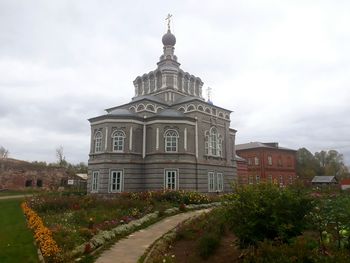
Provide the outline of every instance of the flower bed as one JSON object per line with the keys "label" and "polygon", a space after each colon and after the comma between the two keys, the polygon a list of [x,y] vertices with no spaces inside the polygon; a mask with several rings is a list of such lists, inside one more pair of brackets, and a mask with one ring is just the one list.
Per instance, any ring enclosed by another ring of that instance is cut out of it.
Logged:
{"label": "flower bed", "polygon": [[[102,241],[112,239],[116,234],[115,229],[125,229],[130,231],[127,226],[139,226],[137,222],[149,214],[154,214],[157,210],[161,216],[168,209],[172,207],[176,207],[175,211],[184,207],[183,204],[187,204],[190,209],[192,204],[206,204],[216,200],[217,197],[210,198],[205,195],[197,193],[177,191],[157,191],[153,192],[131,193],[122,193],[106,197],[90,195],[84,196],[53,194],[39,195],[28,199],[24,206],[26,213],[35,214],[36,220],[40,220],[41,224],[46,226],[44,231],[41,229],[45,236],[49,236],[56,244],[56,254],[60,254],[61,258],[70,258],[73,251],[80,247],[79,251],[82,252],[82,244],[84,252],[88,252],[101,245]],[[42,247],[49,251],[49,248],[54,247],[52,242],[43,240]],[[43,253],[45,257],[49,256],[48,252]]]}

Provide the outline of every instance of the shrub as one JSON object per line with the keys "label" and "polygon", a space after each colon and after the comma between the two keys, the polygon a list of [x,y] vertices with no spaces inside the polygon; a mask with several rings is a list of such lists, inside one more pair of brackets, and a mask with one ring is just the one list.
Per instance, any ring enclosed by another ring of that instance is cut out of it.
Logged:
{"label": "shrub", "polygon": [[245,247],[251,245],[255,245],[260,241],[266,239],[273,240],[277,238],[285,242],[291,238],[299,235],[306,225],[304,218],[307,213],[311,210],[312,206],[311,199],[301,192],[296,191],[292,189],[282,189],[277,186],[270,184],[262,184],[251,186],[239,186],[235,188],[235,193],[230,200],[225,202],[227,220],[235,235],[239,238],[240,246]]}
{"label": "shrub", "polygon": [[199,240],[198,249],[200,257],[204,259],[206,259],[213,254],[218,247],[220,243],[220,238],[217,234],[211,233],[205,233]]}

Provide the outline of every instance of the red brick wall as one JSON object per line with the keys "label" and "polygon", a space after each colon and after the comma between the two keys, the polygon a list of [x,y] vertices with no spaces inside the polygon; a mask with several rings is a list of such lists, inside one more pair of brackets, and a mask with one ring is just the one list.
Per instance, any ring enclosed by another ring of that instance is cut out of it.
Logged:
{"label": "red brick wall", "polygon": [[[236,154],[247,160],[248,180],[242,181],[242,183],[249,183],[249,181],[254,184],[258,183],[257,182],[257,175],[260,181],[269,181],[271,177],[272,182],[285,186],[295,181],[296,177],[296,151],[278,149],[262,148],[255,148],[257,149],[238,150]],[[272,164],[270,165],[268,161],[268,156],[272,157]],[[256,157],[260,160],[256,166],[254,157]]]}

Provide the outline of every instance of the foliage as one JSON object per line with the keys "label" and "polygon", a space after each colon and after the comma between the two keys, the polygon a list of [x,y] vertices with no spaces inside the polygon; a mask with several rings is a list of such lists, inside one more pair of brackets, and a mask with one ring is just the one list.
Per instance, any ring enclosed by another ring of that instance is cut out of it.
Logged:
{"label": "foliage", "polygon": [[32,263],[38,263],[37,251],[33,243],[33,237],[31,232],[26,226],[26,222],[21,209],[20,205],[22,201],[19,199],[1,200],[0,205],[0,262],[15,263],[21,262]]}
{"label": "foliage", "polygon": [[341,193],[339,194],[329,194],[325,196],[320,196],[320,198],[315,200],[315,206],[308,216],[309,221],[312,223],[312,227],[317,231],[319,238],[319,245],[323,252],[334,249],[339,250],[345,248],[350,251],[350,197],[348,193]]}
{"label": "foliage", "polygon": [[300,178],[305,179],[312,179],[315,175],[336,176],[338,180],[347,176],[349,172],[347,168],[344,163],[343,155],[334,150],[316,152],[314,155],[309,151],[305,148],[302,148],[297,151],[297,173]]}
{"label": "foliage", "polygon": [[201,257],[201,258],[206,259],[213,254],[218,247],[220,243],[220,236],[216,234],[210,233],[205,233],[199,240],[198,250]]}
{"label": "foliage", "polygon": [[255,186],[237,186],[234,193],[225,204],[226,212],[228,223],[235,234],[239,238],[240,246],[245,247],[249,245],[257,245],[258,242],[266,239],[273,240],[277,238],[285,242],[298,235],[305,229],[305,222],[303,219],[312,207],[311,199],[302,192],[290,188],[283,189],[271,184],[260,184]]}
{"label": "foliage", "polygon": [[258,243],[258,247],[248,249],[243,260],[244,263],[268,263],[272,262],[277,263],[344,263],[349,262],[349,255],[342,252],[336,252],[328,255],[324,255],[319,253],[317,244],[312,237],[305,236],[301,236],[293,240],[290,244],[271,241],[272,240],[267,240]]}

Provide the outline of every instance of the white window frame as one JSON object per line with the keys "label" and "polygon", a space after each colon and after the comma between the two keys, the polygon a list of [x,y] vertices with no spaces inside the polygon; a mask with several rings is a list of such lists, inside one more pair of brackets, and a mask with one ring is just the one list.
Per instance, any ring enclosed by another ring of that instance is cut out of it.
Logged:
{"label": "white window frame", "polygon": [[103,136],[101,131],[99,131],[95,133],[94,138],[94,152],[96,153],[98,153],[102,152],[102,140]]}
{"label": "white window frame", "polygon": [[273,164],[272,161],[272,156],[268,156],[268,165],[272,165]]}
{"label": "white window frame", "polygon": [[[179,177],[178,179],[179,174],[178,169],[173,169],[169,168],[164,170],[164,189],[167,190],[178,190],[179,182]],[[169,176],[171,176],[171,178],[174,174],[174,182],[168,180],[170,179]],[[168,186],[170,185],[170,187]],[[170,181],[170,184],[169,183]]]}
{"label": "white window frame", "polygon": [[210,156],[221,157],[222,157],[222,152],[223,152],[222,148],[223,140],[221,135],[218,131],[216,127],[211,127],[210,130],[205,132],[205,154]]}
{"label": "white window frame", "polygon": [[164,142],[165,152],[169,153],[174,152],[178,152],[178,143],[179,135],[177,131],[173,129],[168,129],[170,130],[166,130],[164,134]]}
{"label": "white window frame", "polygon": [[284,180],[283,175],[280,175],[279,178],[279,185],[282,186],[284,185]]}
{"label": "white window frame", "polygon": [[256,184],[260,184],[260,176],[258,175],[256,175]]}
{"label": "white window frame", "polygon": [[94,171],[92,172],[91,183],[91,192],[94,193],[98,193],[99,189],[99,173],[100,175],[99,171]]}
{"label": "white window frame", "polygon": [[[123,191],[124,185],[124,171],[119,169],[120,170],[110,170],[109,181],[109,193],[119,193]],[[116,176],[115,181],[114,180],[114,175]],[[118,180],[119,178],[119,182],[118,184]],[[114,186],[116,187],[113,187]]]}
{"label": "white window frame", "polygon": [[253,175],[249,175],[248,178],[248,184],[252,185],[253,183],[254,185]]}
{"label": "white window frame", "polygon": [[208,192],[222,192],[224,189],[224,180],[223,173],[219,172],[209,171],[208,174]]}
{"label": "white window frame", "polygon": [[255,165],[259,165],[259,158],[258,157],[254,157],[254,163]]}
{"label": "white window frame", "polygon": [[112,137],[112,151],[115,152],[124,152],[125,137],[125,132],[121,130],[117,130],[113,132]]}

